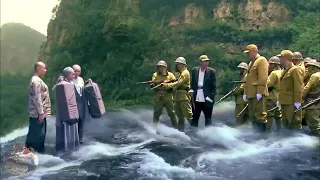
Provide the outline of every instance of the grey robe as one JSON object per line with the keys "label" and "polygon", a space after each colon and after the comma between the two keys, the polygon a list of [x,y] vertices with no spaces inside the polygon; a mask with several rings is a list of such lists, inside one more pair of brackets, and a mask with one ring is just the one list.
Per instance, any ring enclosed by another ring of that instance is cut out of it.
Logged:
{"label": "grey robe", "polygon": [[[78,123],[69,124],[65,122],[62,122],[59,118],[58,108],[56,108],[56,150],[59,151],[63,150],[68,151],[75,149],[80,145],[79,139],[78,128]],[[64,80],[63,80],[58,84],[72,83]],[[52,89],[55,90],[55,87]]]}
{"label": "grey robe", "polygon": [[89,114],[88,109],[88,102],[85,96],[85,93],[83,92],[83,88],[81,88],[81,92],[82,96],[80,96],[80,95],[76,89],[75,88],[76,94],[76,100],[78,108],[79,116],[78,129],[80,143],[81,142],[83,141],[83,136],[85,128],[85,122],[89,119],[88,114]]}

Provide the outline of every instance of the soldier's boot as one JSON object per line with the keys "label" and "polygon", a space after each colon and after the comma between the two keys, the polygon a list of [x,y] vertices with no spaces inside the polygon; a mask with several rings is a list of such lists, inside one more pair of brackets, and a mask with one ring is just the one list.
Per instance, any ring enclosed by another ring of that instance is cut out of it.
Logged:
{"label": "soldier's boot", "polygon": [[282,119],[280,118],[276,118],[278,119],[275,119],[277,127],[276,130],[278,132],[281,130],[282,126]]}
{"label": "soldier's boot", "polygon": [[184,128],[185,124],[184,120],[185,122],[184,117],[183,119],[179,119],[178,124],[178,130],[182,132],[184,132],[184,131],[185,126]]}
{"label": "soldier's boot", "polygon": [[266,132],[271,132],[273,123],[273,119],[274,121],[273,117],[268,116],[267,119],[266,128]]}

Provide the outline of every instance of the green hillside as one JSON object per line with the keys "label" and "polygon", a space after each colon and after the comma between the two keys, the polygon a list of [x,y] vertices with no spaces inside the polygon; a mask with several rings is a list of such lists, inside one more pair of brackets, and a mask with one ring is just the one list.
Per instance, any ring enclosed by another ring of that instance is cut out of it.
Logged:
{"label": "green hillside", "polygon": [[32,28],[19,23],[6,23],[1,28],[1,73],[6,72],[15,73],[20,72],[23,74],[30,74],[32,70],[32,64],[38,59],[41,44],[46,41],[46,36],[33,29]]}
{"label": "green hillside", "polygon": [[98,0],[94,1],[84,0],[62,0],[59,6],[53,12],[56,18],[49,23],[47,41],[42,48],[41,59],[48,62],[50,78],[49,82],[53,83],[57,75],[65,66],[78,62],[83,68],[83,75],[92,78],[101,85],[105,99],[109,100],[136,99],[142,96],[148,96],[152,93],[146,86],[137,86],[134,82],[149,80],[154,70],[157,60],[164,59],[170,64],[170,70],[174,69],[174,59],[179,56],[185,56],[191,69],[198,64],[198,56],[206,53],[212,60],[210,65],[218,71],[218,92],[223,95],[233,87],[230,81],[237,77],[234,70],[240,61],[248,61],[242,51],[247,44],[254,43],[258,45],[263,55],[269,58],[284,49],[290,48],[294,51],[301,51],[304,55],[314,57],[319,55],[319,0],[284,0],[280,1],[264,0],[173,0]]}

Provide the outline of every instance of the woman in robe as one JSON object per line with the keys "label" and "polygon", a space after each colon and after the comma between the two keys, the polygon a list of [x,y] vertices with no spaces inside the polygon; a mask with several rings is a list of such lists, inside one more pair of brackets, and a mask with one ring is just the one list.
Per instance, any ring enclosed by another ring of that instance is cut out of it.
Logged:
{"label": "woman in robe", "polygon": [[[77,122],[71,123],[63,122],[59,117],[59,108],[56,108],[56,150],[59,151],[63,150],[65,151],[69,151],[77,148],[80,144],[79,139],[78,128],[78,124]],[[73,73],[74,73],[73,69],[71,67],[67,67],[63,70],[62,75],[63,76],[59,78],[57,84],[72,84],[72,81],[74,77]],[[55,90],[55,87],[52,89]],[[57,102],[56,105],[57,107]]]}

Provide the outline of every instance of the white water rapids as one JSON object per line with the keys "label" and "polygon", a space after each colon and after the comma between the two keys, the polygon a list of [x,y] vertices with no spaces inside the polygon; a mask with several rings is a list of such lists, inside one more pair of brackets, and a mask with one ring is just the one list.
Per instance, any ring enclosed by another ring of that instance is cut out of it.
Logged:
{"label": "white water rapids", "polygon": [[[320,165],[313,162],[311,158],[319,158],[320,152],[311,157],[311,153],[316,153],[319,146],[319,139],[300,133],[293,134],[289,136],[280,137],[272,133],[267,136],[261,137],[250,128],[235,129],[222,123],[218,123],[205,129],[202,124],[193,134],[188,130],[184,133],[170,127],[167,115],[161,118],[168,126],[161,124],[155,127],[151,122],[153,112],[149,109],[140,109],[133,111],[123,109],[112,116],[108,115],[102,119],[92,121],[87,124],[88,130],[85,144],[77,151],[71,153],[67,158],[56,155],[39,155],[39,168],[25,179],[50,179],[47,175],[63,174],[70,167],[69,179],[74,176],[76,180],[83,176],[99,177],[98,168],[102,172],[104,167],[93,167],[93,171],[88,166],[105,158],[111,158],[124,157],[130,159],[126,161],[119,160],[107,163],[121,163],[116,167],[121,170],[120,174],[132,169],[139,174],[131,179],[197,179],[201,180],[212,179],[273,179],[275,175],[285,179],[294,179],[289,175],[297,170],[312,170],[316,172],[320,169]],[[214,107],[213,115],[214,121],[218,118],[220,122],[232,121],[234,103],[224,102]],[[1,146],[4,150],[7,146],[17,143],[24,143],[28,128],[26,127],[14,131],[4,137],[1,137]],[[54,147],[55,132],[54,121],[53,117],[48,119],[48,128],[46,146]],[[62,175],[58,175],[55,179],[63,179]],[[127,179],[119,175],[118,179]],[[71,174],[76,171],[75,175]]]}

